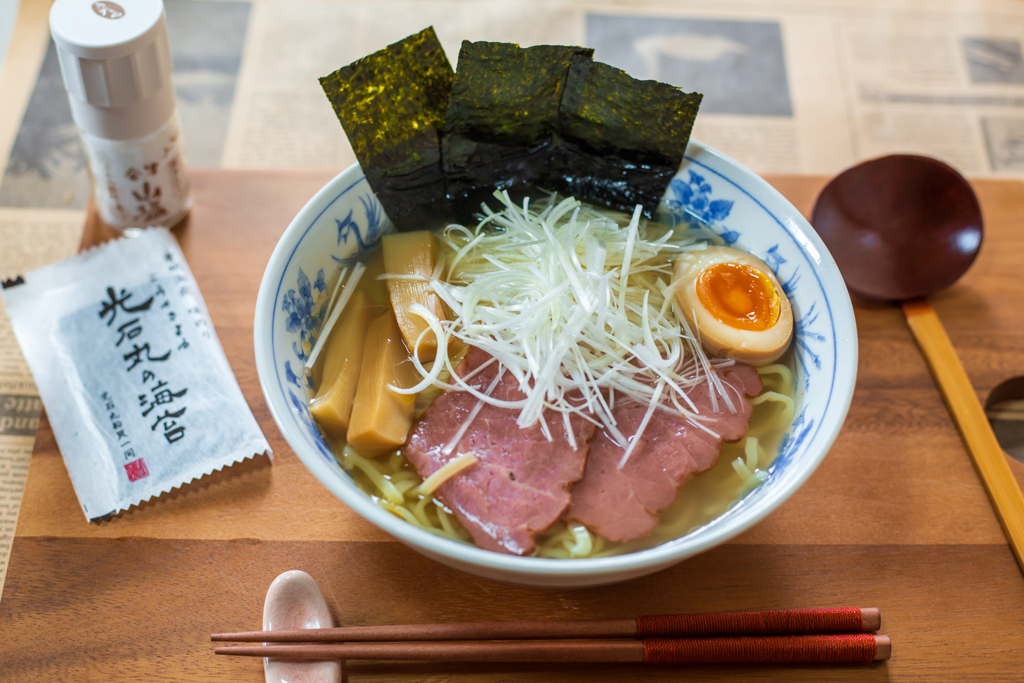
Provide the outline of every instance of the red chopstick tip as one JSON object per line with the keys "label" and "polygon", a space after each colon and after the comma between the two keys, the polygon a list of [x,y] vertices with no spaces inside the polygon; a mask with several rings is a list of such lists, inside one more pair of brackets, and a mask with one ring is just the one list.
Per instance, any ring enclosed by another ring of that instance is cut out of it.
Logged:
{"label": "red chopstick tip", "polygon": [[890,659],[892,650],[891,640],[889,636],[883,635],[875,635],[876,647],[876,653],[872,661],[882,661]]}

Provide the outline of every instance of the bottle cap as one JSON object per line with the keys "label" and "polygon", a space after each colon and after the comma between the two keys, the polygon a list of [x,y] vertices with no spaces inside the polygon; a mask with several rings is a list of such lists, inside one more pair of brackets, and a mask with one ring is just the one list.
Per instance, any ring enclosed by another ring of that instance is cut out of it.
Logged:
{"label": "bottle cap", "polygon": [[157,131],[174,113],[175,97],[171,77],[172,64],[167,35],[164,7],[161,0],[122,0],[118,2],[83,0],[55,0],[50,11],[50,26],[75,122],[85,132],[108,139],[125,140],[141,137]]}

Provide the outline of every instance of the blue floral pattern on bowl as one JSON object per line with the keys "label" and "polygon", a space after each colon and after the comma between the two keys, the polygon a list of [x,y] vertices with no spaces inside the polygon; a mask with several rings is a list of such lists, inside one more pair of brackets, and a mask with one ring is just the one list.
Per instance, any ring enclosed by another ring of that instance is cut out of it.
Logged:
{"label": "blue floral pattern on bowl", "polygon": [[392,227],[390,221],[386,219],[381,205],[373,194],[359,195],[359,200],[362,205],[364,215],[366,220],[364,229],[360,229],[359,224],[353,217],[353,209],[349,210],[344,219],[334,219],[337,225],[338,245],[347,245],[350,237],[354,237],[357,250],[343,257],[331,256],[342,267],[354,264],[358,260],[361,253],[371,249],[378,245],[381,239]]}
{"label": "blue floral pattern on bowl", "polygon": [[357,198],[362,209],[363,222],[353,216],[355,208],[350,208],[343,219],[333,218],[337,228],[337,253],[328,254],[335,265],[328,268],[329,276],[325,276],[325,268],[319,268],[313,283],[300,264],[297,268],[294,288],[289,288],[281,298],[280,309],[284,316],[282,322],[287,333],[297,335],[291,342],[291,358],[284,359],[282,367],[286,384],[290,385],[287,390],[289,402],[293,412],[318,450],[333,466],[337,463],[326,440],[310,414],[308,402],[315,389],[311,376],[305,372],[305,364],[326,321],[331,295],[343,271],[357,262],[363,253],[374,248],[393,227],[384,214],[382,206],[364,181],[354,185],[338,196],[338,200]]}
{"label": "blue floral pattern on bowl", "polygon": [[735,244],[740,236],[739,232],[726,228],[722,223],[729,215],[734,205],[734,200],[712,198],[713,189],[703,176],[688,168],[684,181],[682,172],[671,181],[666,196],[662,202],[661,213],[667,217],[670,223],[678,225],[684,223],[693,228],[708,231],[715,241],[728,246]]}

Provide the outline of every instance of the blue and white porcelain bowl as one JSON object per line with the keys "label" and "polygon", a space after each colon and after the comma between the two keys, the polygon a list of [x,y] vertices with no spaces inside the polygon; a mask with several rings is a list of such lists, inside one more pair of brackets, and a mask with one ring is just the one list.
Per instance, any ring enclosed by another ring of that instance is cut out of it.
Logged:
{"label": "blue and white porcelain bowl", "polygon": [[355,259],[359,251],[373,246],[392,228],[358,166],[352,166],[333,179],[308,202],[284,232],[265,271],[256,306],[254,333],[258,375],[269,407],[285,439],[312,473],[345,504],[408,546],[447,565],[493,579],[541,586],[585,586],[621,581],[655,572],[737,536],[772,512],[808,479],[831,447],[843,423],[853,394],[857,364],[857,339],[853,308],[839,270],[821,240],[799,212],[764,180],[718,152],[691,141],[683,163],[664,200],[663,210],[677,216],[696,215],[710,225],[723,241],[761,257],[774,269],[791,301],[795,318],[795,366],[797,377],[797,415],[763,484],[721,517],[679,539],[642,551],[600,559],[560,560],[504,555],[434,536],[407,523],[376,505],[342,470],[310,416],[302,367],[325,316],[327,285],[340,265]]}

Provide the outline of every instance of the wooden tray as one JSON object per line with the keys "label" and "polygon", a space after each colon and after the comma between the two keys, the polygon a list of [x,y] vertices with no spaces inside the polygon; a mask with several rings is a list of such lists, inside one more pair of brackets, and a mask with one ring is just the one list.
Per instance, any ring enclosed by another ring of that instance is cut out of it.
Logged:
{"label": "wooden tray", "polygon": [[[349,668],[349,680],[598,681],[644,680],[817,681],[1019,679],[1024,658],[1024,579],[1016,565],[967,456],[897,307],[855,302],[861,348],[858,382],[849,418],[832,452],[807,484],[775,513],[739,539],[650,577],[599,589],[549,590],[504,585],[452,571],[405,548],[351,512],[314,479],[282,440],[262,398],[253,361],[252,319],[258,285],[274,245],[294,214],[331,176],[323,171],[194,171],[196,204],[188,223],[176,230],[241,387],[275,452],[274,463],[261,458],[209,477],[100,525],[85,522],[47,421],[40,424],[0,611],[0,680],[131,681],[154,680],[263,681],[260,660],[215,658],[207,638],[212,631],[259,628],[265,591],[277,573],[302,568],[318,580],[339,622],[348,625],[525,618],[607,618],[649,613],[846,606],[879,606],[895,653],[889,663],[842,667],[702,667],[687,672],[672,667],[596,666],[361,664]],[[1024,184],[1006,181],[977,181],[986,221],[985,245],[975,266],[958,285],[933,300],[981,397],[1005,378],[1024,373],[1024,310],[1020,274],[1024,258]],[[804,177],[768,179],[806,212],[825,179]],[[105,237],[90,218],[82,242],[88,246]],[[1019,481],[1024,481],[1024,465],[1010,461]]]}

